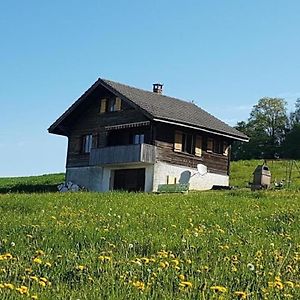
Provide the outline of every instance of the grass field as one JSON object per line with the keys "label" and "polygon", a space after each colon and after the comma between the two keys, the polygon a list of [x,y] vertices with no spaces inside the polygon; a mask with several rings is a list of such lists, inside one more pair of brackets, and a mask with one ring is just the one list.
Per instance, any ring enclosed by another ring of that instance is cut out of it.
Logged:
{"label": "grass field", "polygon": [[[185,299],[300,299],[300,196],[296,189],[251,192],[245,188],[229,191],[192,192],[187,195],[176,194],[162,195],[135,193],[14,193],[0,194],[0,299]],[[243,175],[232,179],[242,183]],[[244,166],[237,169],[251,168],[243,161]]]}

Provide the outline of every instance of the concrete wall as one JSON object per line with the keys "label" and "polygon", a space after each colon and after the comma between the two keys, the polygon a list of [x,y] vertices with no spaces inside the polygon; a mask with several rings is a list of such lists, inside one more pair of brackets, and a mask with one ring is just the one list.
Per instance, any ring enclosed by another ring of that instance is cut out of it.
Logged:
{"label": "concrete wall", "polygon": [[104,168],[92,166],[94,167],[77,167],[67,168],[66,171],[66,182],[70,181],[86,188],[91,191],[101,191],[103,190],[102,183],[103,173],[103,169]]}
{"label": "concrete wall", "polygon": [[197,169],[190,168],[183,166],[174,165],[163,162],[157,162],[154,166],[153,191],[157,191],[158,185],[161,184],[167,184],[167,176],[171,176],[176,178],[176,183],[190,183],[190,190],[207,190],[211,189],[213,185],[228,186],[229,184],[229,176],[212,173],[208,173],[203,176],[200,176],[197,171]]}

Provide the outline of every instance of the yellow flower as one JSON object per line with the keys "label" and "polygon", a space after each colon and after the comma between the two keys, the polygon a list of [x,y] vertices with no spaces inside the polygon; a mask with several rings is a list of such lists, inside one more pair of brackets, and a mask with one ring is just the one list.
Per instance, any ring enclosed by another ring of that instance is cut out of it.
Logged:
{"label": "yellow flower", "polygon": [[86,268],[86,267],[82,265],[78,265],[76,268],[77,270],[82,271]]}
{"label": "yellow flower", "polygon": [[213,286],[209,288],[215,292],[226,293],[227,292],[227,288],[222,286]]}
{"label": "yellow flower", "polygon": [[4,283],[4,288],[7,288],[13,290],[14,289],[14,285],[9,283]]}
{"label": "yellow flower", "polygon": [[45,285],[47,284],[43,281],[39,281],[39,284],[43,287],[47,286]]}
{"label": "yellow flower", "polygon": [[38,298],[38,296],[36,295],[32,295],[31,298],[33,300],[37,300]]}
{"label": "yellow flower", "polygon": [[42,262],[42,260],[40,258],[36,257],[36,259],[35,257],[33,261],[38,264],[41,264]]}
{"label": "yellow flower", "polygon": [[41,276],[40,281],[42,281],[46,283],[49,281],[45,278],[43,276],[42,278]]}
{"label": "yellow flower", "polygon": [[132,283],[133,286],[142,291],[145,289],[145,285],[144,282],[140,281],[136,281]]}
{"label": "yellow flower", "polygon": [[192,288],[192,283],[188,281],[181,281],[179,284],[180,287],[187,288]]}
{"label": "yellow flower", "polygon": [[182,274],[181,274],[178,276],[181,281],[184,281],[185,280],[185,276]]}
{"label": "yellow flower", "polygon": [[30,276],[29,278],[37,282],[39,281],[38,277],[34,276]]}
{"label": "yellow flower", "polygon": [[234,295],[235,295],[240,299],[246,299],[247,297],[247,293],[245,292],[240,291],[236,291],[235,293],[234,291]]}
{"label": "yellow flower", "polygon": [[24,294],[28,294],[28,287],[24,286],[19,287],[21,288],[16,288],[16,289],[19,293],[23,295]]}
{"label": "yellow flower", "polygon": [[46,262],[45,265],[45,266],[50,267],[52,266],[50,262]]}

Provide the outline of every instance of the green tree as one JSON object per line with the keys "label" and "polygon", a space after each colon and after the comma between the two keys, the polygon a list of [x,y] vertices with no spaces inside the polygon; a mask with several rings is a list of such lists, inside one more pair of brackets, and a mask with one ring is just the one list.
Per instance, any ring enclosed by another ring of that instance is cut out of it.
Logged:
{"label": "green tree", "polygon": [[[274,98],[264,97],[258,101],[258,104],[254,105],[247,122],[244,121],[238,122],[235,128],[249,136],[251,140],[247,143],[235,142],[232,147],[232,160],[259,158],[272,158],[278,155],[282,156],[282,144],[284,140],[288,121],[286,110],[286,101],[281,98]],[[300,116],[300,99],[299,101],[299,118]]]}
{"label": "green tree", "polygon": [[287,133],[285,141],[283,145],[283,150],[284,156],[285,158],[300,159],[300,122],[295,124],[294,124],[293,128]]}
{"label": "green tree", "polygon": [[248,126],[253,130],[251,137],[260,135],[260,138],[262,143],[264,155],[262,156],[265,158],[270,158],[281,153],[281,147],[284,140],[288,119],[286,109],[287,104],[285,100],[281,98],[276,98],[264,97],[258,101],[258,104],[254,105],[250,114]]}

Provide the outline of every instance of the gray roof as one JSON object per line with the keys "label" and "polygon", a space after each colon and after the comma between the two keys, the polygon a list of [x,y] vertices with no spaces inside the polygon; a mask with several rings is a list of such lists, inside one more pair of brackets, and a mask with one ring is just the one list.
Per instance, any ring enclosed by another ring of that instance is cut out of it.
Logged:
{"label": "gray roof", "polygon": [[248,137],[210,114],[193,103],[149,91],[147,91],[105,79],[97,79],[99,80],[77,100],[61,117],[50,126],[49,132],[54,132],[56,127],[81,103],[85,100],[86,97],[100,85],[104,86],[112,92],[128,100],[144,112],[150,118],[158,121],[174,123],[183,126],[191,126],[201,130],[207,131],[227,136],[234,139],[248,141]]}
{"label": "gray roof", "polygon": [[114,90],[124,96],[152,116],[153,118],[196,127],[205,130],[223,134],[237,139],[248,140],[246,135],[231,127],[222,121],[213,116],[193,103],[185,101],[179,99],[140,89],[108,80],[102,79],[102,81]]}

